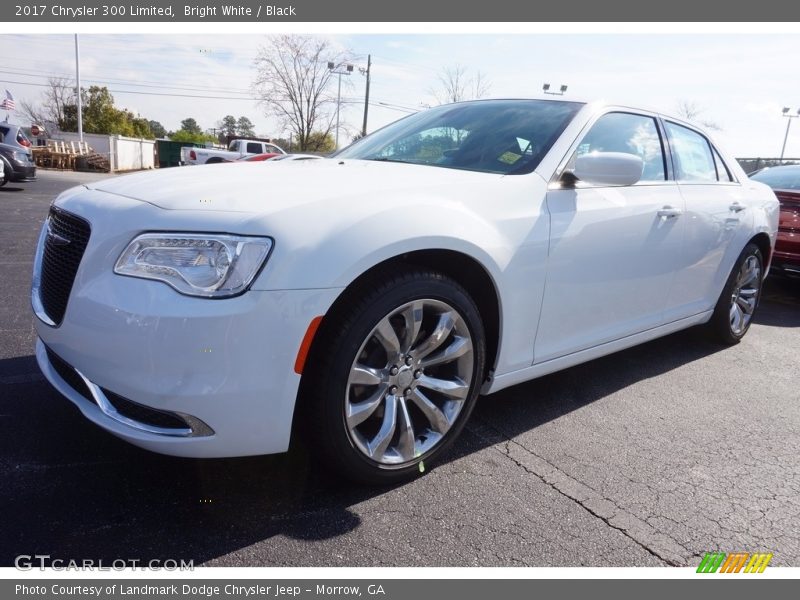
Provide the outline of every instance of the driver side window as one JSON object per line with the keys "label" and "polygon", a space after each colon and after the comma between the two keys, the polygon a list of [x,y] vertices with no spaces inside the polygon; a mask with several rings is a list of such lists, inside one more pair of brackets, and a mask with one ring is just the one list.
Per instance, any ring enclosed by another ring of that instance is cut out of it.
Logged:
{"label": "driver side window", "polygon": [[576,157],[593,152],[616,152],[639,155],[644,163],[641,181],[666,181],[666,174],[664,154],[662,143],[655,120],[646,116],[617,112],[607,114],[599,118],[582,140],[570,162],[572,166]]}

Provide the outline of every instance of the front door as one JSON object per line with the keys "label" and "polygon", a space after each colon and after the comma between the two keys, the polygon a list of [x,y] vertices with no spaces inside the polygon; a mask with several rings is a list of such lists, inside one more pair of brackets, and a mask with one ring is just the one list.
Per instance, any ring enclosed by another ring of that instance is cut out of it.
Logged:
{"label": "front door", "polygon": [[622,152],[640,155],[645,163],[642,178],[636,185],[611,187],[576,185],[574,189],[555,189],[548,192],[546,203],[552,220],[546,284],[534,352],[536,363],[553,359],[655,327],[663,323],[663,314],[679,261],[684,229],[683,219],[684,203],[677,185],[669,179],[664,147],[655,117],[614,111],[600,117],[577,146],[575,156],[591,151]]}

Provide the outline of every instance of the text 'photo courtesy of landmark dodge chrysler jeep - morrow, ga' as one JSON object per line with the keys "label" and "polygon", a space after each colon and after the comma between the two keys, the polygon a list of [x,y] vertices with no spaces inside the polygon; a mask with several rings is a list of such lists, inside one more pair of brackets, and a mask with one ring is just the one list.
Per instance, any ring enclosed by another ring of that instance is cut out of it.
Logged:
{"label": "text 'photo courtesy of landmark dodge chrysler jeep - morrow, ga'", "polygon": [[72,188],[56,198],[40,234],[31,295],[36,319],[38,363],[47,379],[92,421],[128,442],[157,452],[187,457],[226,457],[286,452],[293,432],[299,432],[324,461],[349,478],[376,483],[398,481],[420,472],[420,461],[431,462],[459,435],[480,393],[485,394],[701,323],[722,343],[737,343],[750,327],[776,240],[779,204],[769,186],[749,180],[736,162],[691,124],[646,110],[555,100],[482,100],[442,106],[406,117],[354,143],[330,159],[278,162],[266,170],[239,163],[129,175]]}

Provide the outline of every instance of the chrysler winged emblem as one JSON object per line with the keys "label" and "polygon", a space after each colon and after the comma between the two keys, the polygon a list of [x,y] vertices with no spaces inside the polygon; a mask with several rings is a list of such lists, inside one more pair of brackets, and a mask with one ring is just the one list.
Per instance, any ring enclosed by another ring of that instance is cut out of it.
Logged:
{"label": "chrysler winged emblem", "polygon": [[47,235],[48,241],[54,245],[59,246],[64,246],[70,244],[71,240],[59,235],[53,231],[50,224],[48,222],[47,231]]}

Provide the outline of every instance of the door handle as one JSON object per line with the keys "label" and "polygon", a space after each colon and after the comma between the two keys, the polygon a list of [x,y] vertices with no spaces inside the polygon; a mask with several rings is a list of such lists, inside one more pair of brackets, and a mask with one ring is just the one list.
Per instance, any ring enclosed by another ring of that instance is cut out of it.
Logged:
{"label": "door handle", "polygon": [[745,210],[746,206],[743,205],[738,202],[735,202],[730,205],[729,209],[734,212],[738,213]]}
{"label": "door handle", "polygon": [[675,218],[681,215],[683,210],[667,205],[660,209],[657,213],[658,216],[666,219],[671,218]]}

